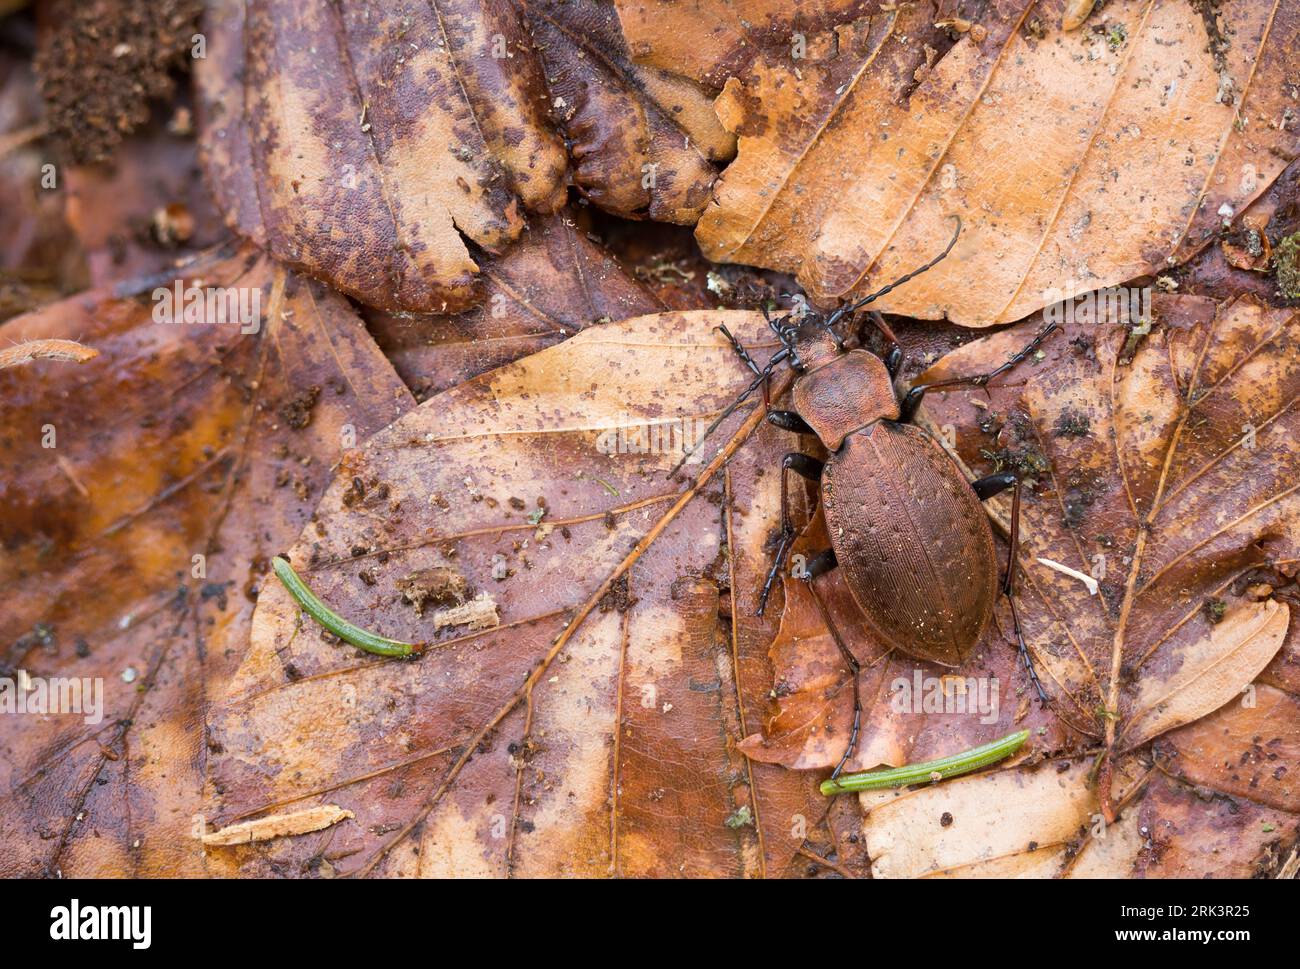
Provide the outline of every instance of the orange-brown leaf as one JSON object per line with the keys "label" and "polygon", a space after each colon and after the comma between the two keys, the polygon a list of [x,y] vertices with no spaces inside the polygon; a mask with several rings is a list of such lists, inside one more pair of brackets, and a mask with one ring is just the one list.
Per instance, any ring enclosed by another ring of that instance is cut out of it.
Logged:
{"label": "orange-brown leaf", "polygon": [[[317,284],[274,268],[255,252],[211,255],[151,282],[142,292],[89,292],[0,326],[0,342],[81,337],[100,352],[93,360],[54,372],[37,365],[0,372],[0,396],[7,402],[0,443],[5,458],[0,473],[0,582],[6,597],[0,621],[0,669],[12,679],[85,678],[102,682],[102,719],[92,723],[77,714],[0,715],[0,873],[9,876],[193,876],[221,871],[194,840],[209,749],[204,722],[209,695],[219,695],[243,655],[255,602],[269,575],[268,562],[310,521],[320,490],[351,439],[359,440],[413,406],[413,400],[345,301]],[[214,323],[205,312],[193,323],[155,323],[154,285],[170,290],[176,277],[195,285],[235,287],[259,295],[261,316],[250,324]]]}
{"label": "orange-brown leaf", "polygon": [[501,252],[524,228],[524,209],[553,212],[564,200],[565,155],[562,141],[547,123],[541,66],[514,5],[475,0],[389,3],[381,8],[283,0],[251,5],[224,1],[211,7],[207,21],[208,53],[198,66],[206,118],[202,138],[217,199],[235,228],[283,260],[380,309],[439,312],[472,302],[477,266],[465,239],[488,252]]}
{"label": "orange-brown leaf", "polygon": [[697,235],[708,257],[794,271],[809,295],[826,302],[868,292],[913,269],[951,235],[954,215],[963,219],[962,237],[946,261],[877,304],[900,314],[977,326],[1018,320],[1058,298],[1111,285],[1184,261],[1254,199],[1300,151],[1285,76],[1300,38],[1300,10],[1282,2],[1226,2],[1202,13],[1184,0],[1116,0],[1105,7],[1105,30],[1059,31],[1061,0],[1046,5],[1007,0],[987,5],[978,25],[951,42],[934,32],[929,4],[904,5],[838,28],[834,35],[811,43],[803,61],[770,53],[727,83],[718,101],[719,116],[739,137],[738,156],[716,186],[716,200],[698,222]]}

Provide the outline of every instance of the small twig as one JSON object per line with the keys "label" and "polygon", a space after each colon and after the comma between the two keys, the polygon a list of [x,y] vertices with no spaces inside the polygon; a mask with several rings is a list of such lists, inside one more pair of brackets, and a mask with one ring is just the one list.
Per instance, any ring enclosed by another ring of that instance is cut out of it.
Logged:
{"label": "small twig", "polygon": [[951,756],[926,762],[878,771],[847,775],[823,782],[820,787],[821,794],[829,796],[838,793],[893,788],[938,781],[968,773],[1003,759],[1016,752],[1029,736],[1029,730],[1021,730],[994,741]]}
{"label": "small twig", "polygon": [[272,561],[272,566],[277,576],[300,607],[323,627],[348,643],[373,654],[390,657],[415,657],[423,653],[427,647],[426,643],[412,644],[383,637],[354,625],[329,609],[306,585],[284,557],[276,556]]}
{"label": "small twig", "polygon": [[1300,872],[1300,849],[1293,849],[1288,859],[1281,867],[1276,876],[1277,879],[1296,879]]}
{"label": "small twig", "polygon": [[281,815],[277,815],[231,825],[216,831],[200,833],[199,838],[205,846],[225,846],[242,845],[320,831],[342,821],[356,817],[353,812],[334,805],[320,805]]}
{"label": "small twig", "polygon": [[37,123],[18,130],[0,135],[0,159],[32,142],[36,141],[45,136],[46,130],[45,125]]}
{"label": "small twig", "polygon": [[1096,595],[1099,590],[1099,583],[1095,578],[1058,562],[1039,556],[1036,561],[1046,566],[1083,582],[1087,588],[1090,595]]}
{"label": "small twig", "polygon": [[837,873],[846,879],[852,879],[856,880],[858,876],[843,866],[826,858],[801,845],[797,850],[800,854],[819,865]]}
{"label": "small twig", "polygon": [[7,348],[0,348],[0,370],[25,364],[36,359],[51,359],[83,363],[98,356],[99,351],[72,340],[60,339],[43,339],[26,341]]}

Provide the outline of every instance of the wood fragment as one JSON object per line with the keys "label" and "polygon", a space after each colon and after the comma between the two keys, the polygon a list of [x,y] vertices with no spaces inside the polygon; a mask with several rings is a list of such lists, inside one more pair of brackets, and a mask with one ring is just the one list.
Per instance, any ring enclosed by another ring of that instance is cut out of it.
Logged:
{"label": "wood fragment", "polygon": [[433,616],[434,629],[455,626],[466,626],[471,629],[481,629],[499,625],[500,620],[497,611],[497,605],[494,598],[486,592],[480,592],[476,597],[462,604],[438,610]]}
{"label": "wood fragment", "polygon": [[1090,595],[1096,595],[1099,590],[1099,583],[1095,578],[1079,571],[1050,559],[1038,556],[1037,561],[1042,564],[1057,571],[1077,579],[1085,584]]}
{"label": "wood fragment", "polygon": [[1289,857],[1278,872],[1276,878],[1280,880],[1285,880],[1296,879],[1300,874],[1300,848],[1293,849]]}
{"label": "wood fragment", "polygon": [[99,351],[71,340],[61,339],[48,339],[27,341],[10,347],[0,348],[0,369],[18,366],[36,359],[52,359],[83,363],[99,355]]}
{"label": "wood fragment", "polygon": [[202,834],[199,838],[205,846],[228,846],[246,844],[319,831],[343,820],[353,818],[353,812],[334,805],[325,805],[305,809],[287,814],[270,816],[228,826],[219,830]]}

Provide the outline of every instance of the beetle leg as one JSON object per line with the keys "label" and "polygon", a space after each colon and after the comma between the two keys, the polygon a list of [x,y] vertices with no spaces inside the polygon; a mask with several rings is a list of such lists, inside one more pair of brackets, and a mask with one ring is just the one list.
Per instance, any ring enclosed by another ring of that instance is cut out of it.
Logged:
{"label": "beetle leg", "polygon": [[[814,582],[816,577],[811,566],[805,579],[823,621],[830,632],[849,670],[852,680],[854,711],[849,741],[844,752],[830,776],[832,780],[837,778],[854,752],[860,731],[862,710],[860,694],[860,664],[844,642],[835,624],[821,599]],[[832,549],[813,558],[814,563],[824,560],[829,556],[834,563],[834,553]],[[831,565],[826,570],[835,566]]]}
{"label": "beetle leg", "polygon": [[756,375],[761,375],[762,371],[756,362],[744,347],[725,325],[720,325],[714,328],[723,335],[730,343],[732,348],[748,368]]}
{"label": "beetle leg", "polygon": [[1019,479],[1013,472],[1002,472],[983,477],[972,482],[971,486],[980,501],[984,501],[1017,484]]}
{"label": "beetle leg", "polygon": [[[723,334],[730,343],[733,349],[748,368],[761,379],[765,410],[771,410],[770,393],[770,369],[765,370],[760,367],[744,347],[725,325],[720,325],[714,328]],[[773,321],[768,316],[769,324]]]}
{"label": "beetle leg", "polygon": [[913,419],[926,392],[932,389],[961,385],[985,386],[989,381],[1013,368],[1028,358],[1057,327],[1057,322],[1051,322],[1039,332],[1033,340],[999,367],[982,374],[953,378],[916,385],[909,390],[900,406],[900,422],[907,423]]}
{"label": "beetle leg", "polygon": [[814,435],[815,431],[797,412],[782,410],[770,410],[767,414],[767,421],[777,427],[797,434]]}
{"label": "beetle leg", "polygon": [[1021,484],[1018,478],[1014,484],[1007,568],[1002,590],[1008,599],[1019,656],[1038,695],[1041,706],[1048,704],[1048,698],[1035,670],[1027,645],[1024,639],[1015,599],[1015,576],[1018,560]]}
{"label": "beetle leg", "polygon": [[827,549],[814,557],[806,563],[804,578],[810,581],[837,568],[838,564],[837,556],[833,549]]}
{"label": "beetle leg", "polygon": [[781,527],[780,540],[774,559],[763,586],[756,615],[760,616],[764,613],[770,592],[778,574],[784,569],[785,561],[795,537],[795,532],[789,516],[788,471],[792,471],[811,481],[819,481],[824,467],[824,463],[801,452],[791,452],[783,457],[781,465]]}
{"label": "beetle leg", "polygon": [[897,337],[878,311],[870,311],[868,315],[869,319],[885,339],[887,348],[883,357],[890,379],[896,378],[901,367],[904,357],[901,345]]}

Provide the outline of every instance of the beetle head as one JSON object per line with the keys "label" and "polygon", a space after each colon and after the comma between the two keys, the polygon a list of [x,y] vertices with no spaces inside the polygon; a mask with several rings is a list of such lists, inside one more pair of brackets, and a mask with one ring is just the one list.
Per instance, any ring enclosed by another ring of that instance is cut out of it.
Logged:
{"label": "beetle head", "polygon": [[796,371],[804,372],[818,368],[844,352],[844,342],[821,314],[809,312],[796,322],[791,322],[788,317],[773,321],[773,328],[786,350],[789,363]]}

